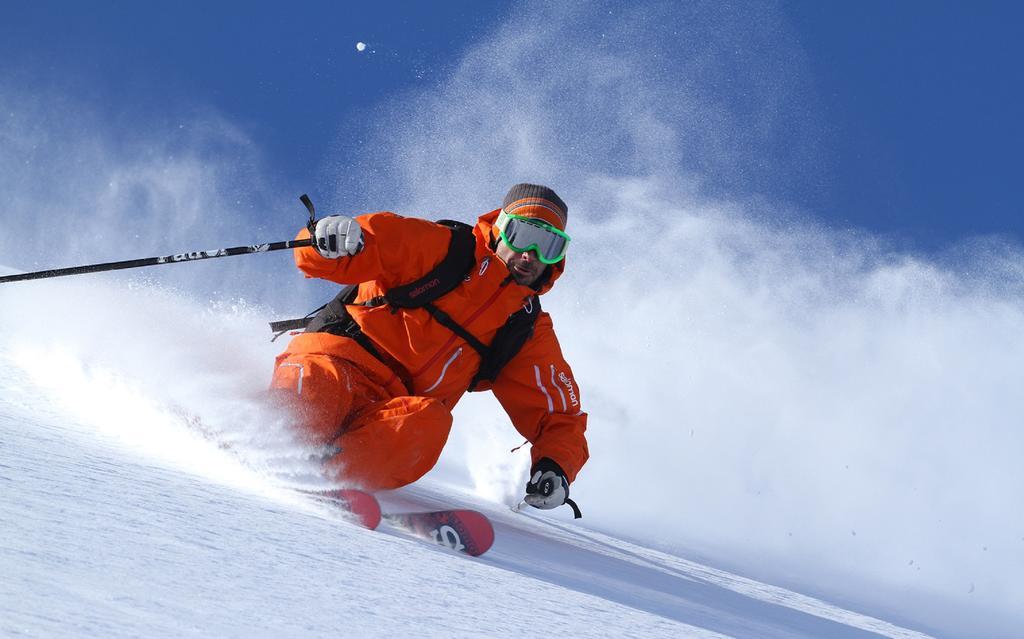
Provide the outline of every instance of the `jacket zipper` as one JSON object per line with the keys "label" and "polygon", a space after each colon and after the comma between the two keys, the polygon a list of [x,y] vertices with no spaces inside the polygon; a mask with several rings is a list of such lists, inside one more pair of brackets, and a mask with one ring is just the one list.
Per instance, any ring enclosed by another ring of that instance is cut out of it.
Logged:
{"label": "jacket zipper", "polygon": [[439,377],[430,387],[423,390],[422,393],[429,393],[439,386],[443,380],[449,367],[463,352],[463,347],[459,347],[446,362],[443,367]]}

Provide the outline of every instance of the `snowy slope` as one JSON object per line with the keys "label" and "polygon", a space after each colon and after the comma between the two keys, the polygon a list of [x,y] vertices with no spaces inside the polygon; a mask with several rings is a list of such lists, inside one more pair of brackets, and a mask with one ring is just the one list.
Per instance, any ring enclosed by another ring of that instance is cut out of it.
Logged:
{"label": "snowy slope", "polygon": [[[105,636],[257,636],[355,634],[382,637],[422,626],[434,635],[471,634],[544,636],[555,632],[578,636],[680,636],[809,637],[870,636],[870,631],[901,637],[923,636],[813,600],[566,524],[530,518],[462,498],[457,501],[485,508],[497,520],[497,544],[485,558],[472,561],[403,537],[365,531],[340,519],[336,513],[298,498],[206,449],[208,442],[195,440],[196,453],[233,481],[220,482],[133,454],[131,447],[101,437],[89,441],[89,424],[47,406],[53,399],[23,387],[24,379],[5,375],[0,468],[5,487],[0,505],[5,523],[2,563],[8,576],[0,592],[2,634]],[[439,489],[399,491],[406,505],[431,505]]]}
{"label": "snowy slope", "polygon": [[[96,279],[3,289],[0,353],[0,566],[0,636],[402,636],[745,637],[922,637],[926,635],[825,602],[590,529],[586,519],[574,523],[562,513],[514,513],[505,504],[483,499],[441,472],[415,486],[381,496],[386,508],[425,508],[441,504],[467,505],[486,511],[496,523],[496,545],[482,559],[465,558],[386,529],[372,533],[349,523],[338,512],[297,495],[289,486],[325,485],[306,449],[292,441],[275,416],[264,413],[242,389],[265,380],[268,363],[258,348],[244,349],[262,311],[235,307],[204,311],[180,294],[146,287],[132,289]],[[70,324],[68,315],[35,317],[31,311],[53,294],[79,310]]]}

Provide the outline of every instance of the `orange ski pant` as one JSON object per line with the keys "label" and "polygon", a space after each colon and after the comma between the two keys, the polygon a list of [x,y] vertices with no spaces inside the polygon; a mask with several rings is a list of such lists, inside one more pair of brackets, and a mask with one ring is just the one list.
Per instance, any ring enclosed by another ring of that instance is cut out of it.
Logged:
{"label": "orange ski pant", "polygon": [[415,482],[435,465],[447,440],[452,423],[452,414],[441,402],[433,398],[410,396],[392,371],[351,339],[324,333],[304,333],[295,337],[277,360],[271,384],[271,393],[275,401],[287,407],[296,418],[296,428],[314,444],[330,444],[341,450],[328,461],[328,469],[339,479],[369,490],[392,489]]}

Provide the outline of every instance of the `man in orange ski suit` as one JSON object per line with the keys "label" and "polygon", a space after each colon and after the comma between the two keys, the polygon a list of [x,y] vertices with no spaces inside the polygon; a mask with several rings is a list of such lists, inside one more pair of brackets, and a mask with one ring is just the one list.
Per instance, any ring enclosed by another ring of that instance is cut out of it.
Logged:
{"label": "man in orange ski suit", "polygon": [[[490,345],[511,315],[525,308],[554,285],[565,265],[567,206],[549,187],[518,183],[505,196],[502,207],[480,216],[472,231],[474,265],[454,289],[433,301],[434,306],[471,334],[466,340],[425,309],[372,304],[388,290],[417,280],[437,267],[447,255],[453,233],[447,226],[381,211],[352,218],[334,215],[318,221],[312,233],[315,246],[295,249],[296,264],[309,278],[321,278],[341,284],[359,284],[355,299],[344,307],[362,332],[363,344],[346,335],[308,331],[295,336],[277,360],[271,390],[294,410],[300,428],[314,443],[331,445],[340,451],[327,462],[340,478],[371,490],[396,488],[416,481],[434,466],[446,442],[452,423],[451,410],[474,380],[483,358],[467,339]],[[538,508],[554,508],[568,501],[569,486],[589,456],[585,435],[587,415],[581,408],[579,388],[563,356],[548,313],[539,312],[529,338],[492,381],[485,380],[472,390],[492,390],[517,430],[531,443],[532,466],[524,500]],[[311,237],[304,228],[298,238]]]}

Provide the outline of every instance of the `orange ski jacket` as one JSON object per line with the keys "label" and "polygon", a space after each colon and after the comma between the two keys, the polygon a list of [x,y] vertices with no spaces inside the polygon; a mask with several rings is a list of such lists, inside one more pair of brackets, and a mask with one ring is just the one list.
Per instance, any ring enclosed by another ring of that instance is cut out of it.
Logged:
{"label": "orange ski jacket", "polygon": [[[436,398],[450,409],[459,401],[479,368],[480,356],[470,345],[434,319],[426,309],[357,305],[382,295],[389,289],[418,279],[439,264],[448,252],[451,230],[430,221],[380,211],[355,217],[363,232],[364,247],[356,256],[326,259],[310,246],[295,250],[295,262],[307,277],[324,279],[341,284],[359,284],[355,305],[348,307],[349,313],[377,348],[406,369],[401,373],[412,395]],[[532,463],[546,457],[556,461],[572,482],[589,457],[585,434],[587,415],[581,408],[580,390],[562,354],[549,314],[542,311],[526,344],[502,370],[493,383],[483,382],[476,390],[492,390],[517,430],[532,444]],[[514,283],[505,264],[492,249],[497,233],[492,227],[501,209],[482,215],[474,228],[476,263],[463,283],[433,303],[483,343],[489,345],[509,316],[551,288],[564,269],[565,260],[550,267],[550,276],[536,289]],[[310,233],[304,228],[297,238],[307,239]]]}

